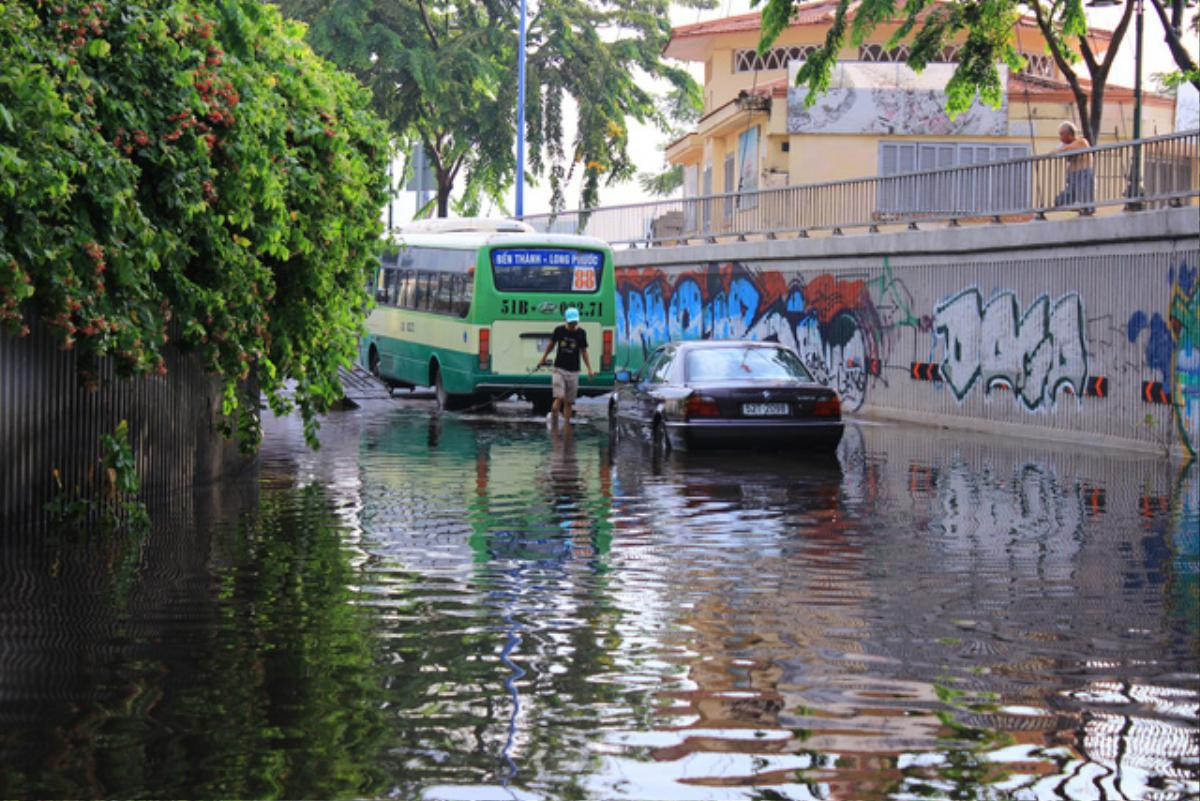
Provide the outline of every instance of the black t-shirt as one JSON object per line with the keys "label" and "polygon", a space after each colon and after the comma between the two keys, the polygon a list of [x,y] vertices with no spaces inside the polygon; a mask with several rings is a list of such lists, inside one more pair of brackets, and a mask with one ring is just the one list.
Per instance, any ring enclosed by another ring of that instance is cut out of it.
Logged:
{"label": "black t-shirt", "polygon": [[578,325],[573,331],[565,325],[558,325],[551,336],[557,348],[554,365],[557,368],[572,372],[580,372],[580,352],[588,347],[586,332]]}

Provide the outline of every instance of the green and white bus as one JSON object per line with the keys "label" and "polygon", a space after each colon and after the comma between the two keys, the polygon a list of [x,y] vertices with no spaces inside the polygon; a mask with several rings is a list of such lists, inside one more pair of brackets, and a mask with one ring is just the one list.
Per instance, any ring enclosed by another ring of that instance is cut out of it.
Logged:
{"label": "green and white bus", "polygon": [[434,386],[440,407],[450,410],[483,405],[513,395],[532,401],[535,413],[544,414],[551,404],[550,368],[535,369],[555,327],[562,323],[566,308],[577,307],[587,336],[594,377],[580,376],[580,395],[600,395],[612,390],[615,346],[615,287],[611,249],[601,240],[581,236],[537,233],[525,223],[508,220],[427,220],[398,229],[398,248],[382,258],[373,283],[376,304],[366,322],[367,333],[360,343],[360,362],[389,385],[403,387]]}

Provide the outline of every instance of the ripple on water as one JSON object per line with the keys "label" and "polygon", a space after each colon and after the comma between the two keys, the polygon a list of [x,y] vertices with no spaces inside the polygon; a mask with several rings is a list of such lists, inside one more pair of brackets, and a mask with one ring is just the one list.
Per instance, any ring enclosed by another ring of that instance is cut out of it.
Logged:
{"label": "ripple on water", "polygon": [[140,541],[36,542],[6,549],[0,572],[0,791],[9,796],[258,796],[464,799],[573,797],[699,799],[878,797],[1182,798],[1199,790],[1196,551],[1187,538],[1196,478],[1153,462],[884,426],[850,430],[836,466],[773,455],[677,455],[657,460],[628,440],[614,446],[601,428],[579,425],[569,438],[498,416],[464,419],[416,406],[389,417],[331,417],[315,456],[284,437],[269,441],[258,495],[200,530],[165,531]]}

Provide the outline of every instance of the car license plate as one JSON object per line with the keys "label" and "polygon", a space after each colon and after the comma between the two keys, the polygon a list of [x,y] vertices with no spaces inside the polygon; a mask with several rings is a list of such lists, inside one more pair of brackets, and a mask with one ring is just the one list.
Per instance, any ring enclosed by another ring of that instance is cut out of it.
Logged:
{"label": "car license plate", "polygon": [[785,403],[747,403],[742,405],[742,411],[744,416],[783,416],[789,414],[789,404]]}

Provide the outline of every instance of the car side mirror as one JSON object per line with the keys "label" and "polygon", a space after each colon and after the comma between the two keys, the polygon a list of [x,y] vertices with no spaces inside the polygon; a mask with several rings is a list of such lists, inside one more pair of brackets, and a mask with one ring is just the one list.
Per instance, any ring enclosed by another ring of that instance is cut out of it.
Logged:
{"label": "car side mirror", "polygon": [[625,369],[620,369],[615,372],[614,377],[615,381],[619,383],[630,383],[632,379],[632,376],[629,370]]}

